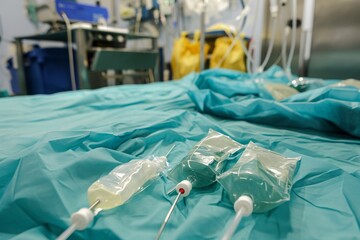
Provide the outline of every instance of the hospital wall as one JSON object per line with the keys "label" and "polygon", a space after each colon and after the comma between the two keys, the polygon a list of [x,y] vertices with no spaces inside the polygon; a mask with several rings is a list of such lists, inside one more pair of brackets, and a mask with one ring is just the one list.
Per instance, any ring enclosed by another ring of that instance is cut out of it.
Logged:
{"label": "hospital wall", "polygon": [[13,55],[15,50],[10,46],[12,46],[11,42],[14,37],[24,35],[33,34],[37,31],[34,25],[28,20],[25,9],[23,0],[13,0],[9,1],[5,0],[0,0],[0,19],[1,23],[0,29],[2,29],[3,34],[3,38],[0,44],[0,89],[5,89],[10,90],[9,82],[10,76],[6,68],[6,59]]}

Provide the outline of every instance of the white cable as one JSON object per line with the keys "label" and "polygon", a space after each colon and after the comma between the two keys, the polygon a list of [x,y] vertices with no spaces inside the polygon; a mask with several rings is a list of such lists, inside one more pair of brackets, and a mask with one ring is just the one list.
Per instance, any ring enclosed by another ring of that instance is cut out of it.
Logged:
{"label": "white cable", "polygon": [[72,45],[72,30],[71,26],[70,21],[66,14],[64,12],[61,14],[66,26],[67,32],[67,41],[69,60],[70,74],[72,90],[75,91],[76,89],[75,68],[74,70],[74,59]]}
{"label": "white cable", "polygon": [[297,12],[296,14],[297,8],[297,2],[296,0],[292,0],[292,29],[291,42],[290,51],[288,57],[285,71],[286,71],[289,81],[291,81],[291,65],[293,58],[295,50],[296,42],[296,30],[297,32],[296,24]]}

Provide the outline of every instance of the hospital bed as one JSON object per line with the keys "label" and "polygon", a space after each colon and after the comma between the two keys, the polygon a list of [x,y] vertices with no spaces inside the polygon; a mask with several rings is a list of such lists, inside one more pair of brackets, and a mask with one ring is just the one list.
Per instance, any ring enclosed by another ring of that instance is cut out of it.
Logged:
{"label": "hospital bed", "polygon": [[[210,128],[227,135],[244,145],[252,141],[266,148],[287,156],[301,156],[302,159],[295,177],[290,201],[265,214],[255,214],[243,219],[233,239],[360,239],[360,93],[357,87],[334,87],[337,81],[327,82],[321,87],[301,93],[280,101],[269,99],[262,94],[262,89],[250,82],[254,77],[246,74],[224,70],[210,70],[197,74],[191,74],[179,81],[141,85],[132,85],[109,87],[92,91],[84,90],[51,95],[25,96],[0,99],[0,239],[54,239],[69,226],[70,214],[83,207],[88,207],[87,189],[98,178],[105,175],[115,167],[130,160],[151,155],[164,155],[173,144],[176,145],[169,155],[169,162],[172,167],[181,160],[197,142],[205,136]],[[85,231],[78,231],[69,239],[154,239],[175,196],[166,193],[176,184],[166,178],[164,174],[123,206],[101,212],[96,218],[93,226]],[[204,189],[194,190],[190,196],[180,200],[163,234],[162,239],[220,239],[234,213],[231,202],[218,183]],[[274,82],[283,82],[282,70],[275,67],[254,78]]]}

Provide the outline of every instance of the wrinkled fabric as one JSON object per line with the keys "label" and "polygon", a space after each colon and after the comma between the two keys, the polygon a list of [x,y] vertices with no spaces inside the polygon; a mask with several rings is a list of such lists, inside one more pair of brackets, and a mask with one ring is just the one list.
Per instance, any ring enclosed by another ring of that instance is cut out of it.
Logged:
{"label": "wrinkled fabric", "polygon": [[[205,136],[210,128],[222,133],[243,144],[247,144],[252,141],[263,147],[289,157],[301,156],[302,160],[294,181],[289,201],[265,214],[255,214],[243,219],[233,239],[357,239],[359,235],[360,211],[360,140],[344,132],[327,131],[336,125],[318,112],[318,116],[304,114],[284,104],[298,104],[308,100],[310,105],[321,104],[329,98],[317,100],[325,96],[318,91],[320,95],[304,93],[280,103],[260,98],[258,94],[236,94],[237,88],[233,88],[234,93],[232,98],[210,89],[199,89],[197,80],[211,75],[212,79],[225,79],[232,81],[244,75],[229,71],[215,70],[198,75],[193,74],[178,82],[131,86],[119,86],[90,91],[81,91],[57,94],[49,96],[29,96],[0,99],[0,239],[54,239],[69,226],[71,214],[84,206],[88,208],[87,189],[96,180],[105,175],[120,164],[151,155],[165,155],[174,143],[175,147],[168,157],[170,165],[174,166],[184,158],[195,144]],[[85,231],[78,231],[69,239],[154,239],[161,224],[176,196],[166,194],[175,184],[163,176],[122,206],[100,213],[96,218],[93,226]],[[219,183],[200,190],[194,190],[189,197],[180,200],[163,234],[163,239],[220,239],[228,222],[234,215],[233,206]],[[337,101],[340,110],[354,102],[330,99],[327,108],[332,109]],[[252,113],[253,118],[239,118],[240,110],[247,114]],[[272,120],[279,123],[260,121],[262,117],[269,120],[268,114],[274,114]],[[228,170],[237,160],[240,155],[228,161]],[[344,127],[349,133],[357,129],[354,125]],[[269,79],[282,79],[268,71]],[[205,113],[198,112],[198,106],[206,106]],[[219,98],[215,102],[209,101],[212,96]],[[243,104],[239,111],[232,106]],[[233,80],[227,79],[226,74],[233,75]],[[196,91],[205,91],[203,98]],[[189,98],[190,91],[197,98]],[[344,118],[349,112],[344,111]]]}
{"label": "wrinkled fabric", "polygon": [[[237,74],[234,72],[217,72],[213,74],[210,70],[196,79],[195,83],[199,89],[190,91],[189,95],[199,111],[231,119],[235,119],[276,126],[283,126],[300,129],[304,128],[330,132],[344,131],[354,136],[360,137],[360,89],[355,87],[337,87],[325,85],[305,92],[293,95],[281,101],[276,101],[267,96],[270,95],[262,85],[268,82],[280,83],[286,81],[281,77],[275,79],[275,75],[283,76],[283,72],[272,68],[275,72],[271,71],[258,75],[252,76],[244,74]],[[262,81],[256,82],[260,76]]]}

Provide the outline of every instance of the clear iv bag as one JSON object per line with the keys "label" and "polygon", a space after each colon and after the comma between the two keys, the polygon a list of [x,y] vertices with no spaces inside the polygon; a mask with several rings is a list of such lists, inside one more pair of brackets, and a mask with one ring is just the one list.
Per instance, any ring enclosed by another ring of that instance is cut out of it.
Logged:
{"label": "clear iv bag", "polygon": [[292,185],[293,175],[296,168],[296,165],[300,158],[286,158],[277,153],[268,150],[258,146],[251,142],[250,142],[238,162],[229,170],[225,172],[218,177],[218,180],[230,197],[230,198],[233,203],[241,196],[248,196],[252,199],[254,204],[253,208],[255,213],[264,213],[276,207],[286,201],[290,200],[290,190]]}
{"label": "clear iv bag", "polygon": [[184,159],[169,172],[168,177],[178,182],[185,180],[191,181],[193,188],[199,188],[211,185],[216,181],[216,176],[221,173],[224,167],[224,161],[232,154],[243,148],[243,145],[220,133],[210,129],[207,136],[194,146]]}
{"label": "clear iv bag", "polygon": [[108,175],[102,177],[91,185],[88,190],[88,196],[89,204],[91,205],[97,201],[100,200],[100,201],[96,208],[105,210],[113,208],[123,204],[131,198],[135,194],[143,190],[149,183],[153,179],[157,177],[160,173],[166,169],[167,165],[167,158],[163,156],[161,157],[152,157],[148,159],[135,159],[127,163],[121,165],[112,170]]}

